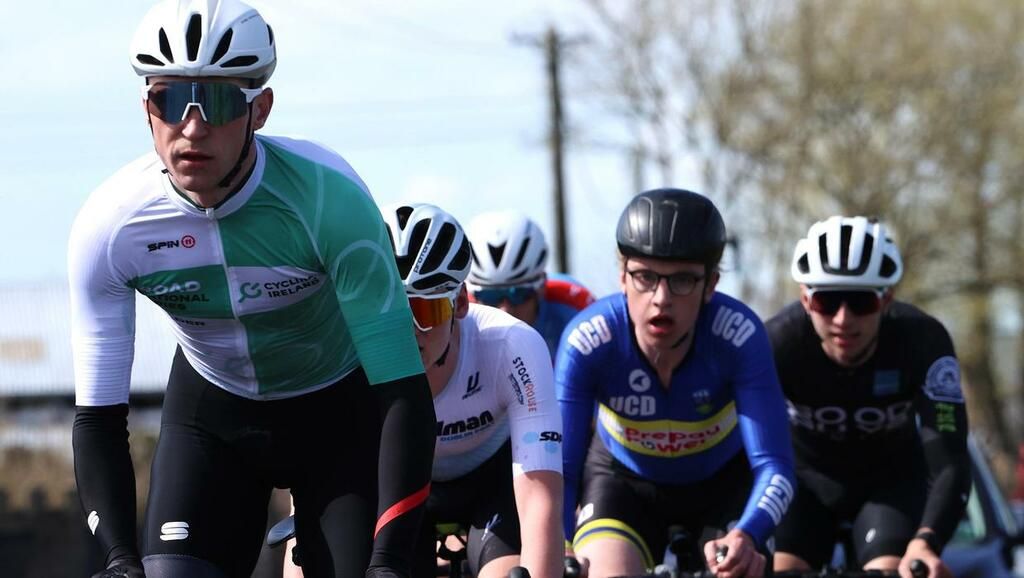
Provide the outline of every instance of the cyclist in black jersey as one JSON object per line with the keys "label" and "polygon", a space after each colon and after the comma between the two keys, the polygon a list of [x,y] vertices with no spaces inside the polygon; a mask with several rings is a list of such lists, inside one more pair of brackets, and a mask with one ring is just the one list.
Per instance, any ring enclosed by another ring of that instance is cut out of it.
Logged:
{"label": "cyclist in black jersey", "polygon": [[846,554],[866,569],[896,570],[910,578],[910,562],[917,557],[928,565],[931,578],[951,578],[939,555],[963,514],[971,482],[966,446],[967,420],[961,389],[959,367],[950,336],[941,323],[916,307],[894,299],[894,287],[904,272],[899,250],[880,222],[866,217],[833,217],[814,224],[796,247],[791,268],[792,277],[800,284],[800,298],[767,322],[779,376],[787,399],[795,452],[798,483],[796,496],[776,534],[775,570],[808,570],[829,562],[839,525],[850,523],[855,552]]}
{"label": "cyclist in black jersey", "polygon": [[[277,63],[273,32],[256,10],[239,0],[165,0],[152,7],[139,26],[130,49],[131,65],[145,81],[141,96],[156,150],[128,165],[94,191],[76,219],[68,248],[77,408],[73,428],[75,475],[85,521],[102,548],[106,566],[92,578],[249,578],[261,549],[272,488],[290,487],[296,500],[296,530],[304,545],[309,578],[406,577],[413,548],[406,537],[416,534],[429,488],[435,417],[404,294],[379,211],[357,173],[335,152],[306,141],[257,135],[272,109],[273,92],[265,85]],[[141,543],[136,536],[136,491],[127,430],[136,292],[163,308],[179,342],[166,391]]]}

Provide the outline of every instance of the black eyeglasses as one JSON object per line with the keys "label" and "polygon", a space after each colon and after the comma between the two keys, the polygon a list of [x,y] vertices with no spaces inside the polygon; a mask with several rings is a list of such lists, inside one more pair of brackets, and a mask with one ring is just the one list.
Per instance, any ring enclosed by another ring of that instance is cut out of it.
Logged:
{"label": "black eyeglasses", "polygon": [[820,289],[808,288],[809,306],[812,311],[827,316],[834,316],[844,303],[850,313],[860,316],[872,314],[880,310],[884,291],[872,289]]}
{"label": "black eyeglasses", "polygon": [[673,295],[682,296],[691,294],[699,282],[705,279],[705,276],[686,272],[675,273],[668,275],[663,275],[648,269],[625,270],[625,272],[631,277],[634,288],[641,293],[655,292],[662,279],[666,279],[670,291]]}

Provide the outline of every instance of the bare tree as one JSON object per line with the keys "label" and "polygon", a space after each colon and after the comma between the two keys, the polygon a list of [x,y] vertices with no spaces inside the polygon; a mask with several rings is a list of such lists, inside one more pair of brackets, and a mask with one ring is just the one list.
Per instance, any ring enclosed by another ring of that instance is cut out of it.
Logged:
{"label": "bare tree", "polygon": [[758,258],[769,264],[753,276],[761,308],[778,306],[791,284],[785,275],[793,243],[813,221],[835,213],[878,215],[895,231],[908,270],[899,292],[944,319],[954,332],[963,369],[973,428],[986,435],[1005,480],[1015,455],[1015,435],[1002,412],[1005,397],[998,384],[993,355],[998,312],[992,302],[998,291],[1015,291],[1022,304],[1016,315],[1024,315],[1024,283],[1019,266],[1024,262],[1024,185],[1024,106],[1024,5],[1016,0],[906,0],[902,2],[806,0],[768,3],[750,1],[586,0],[597,17],[595,35],[602,43],[587,71],[607,70],[605,93],[636,140],[634,149],[646,151],[667,181],[683,162],[700,163],[706,191],[725,205],[728,225],[756,239]]}

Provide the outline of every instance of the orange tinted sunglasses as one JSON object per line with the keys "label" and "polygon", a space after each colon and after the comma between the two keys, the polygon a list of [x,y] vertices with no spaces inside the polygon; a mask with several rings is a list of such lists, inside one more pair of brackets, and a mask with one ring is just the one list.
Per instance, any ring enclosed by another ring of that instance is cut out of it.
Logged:
{"label": "orange tinted sunglasses", "polygon": [[423,332],[429,331],[433,328],[450,320],[454,314],[454,298],[446,293],[441,295],[428,297],[420,296],[409,296],[408,299],[416,328]]}

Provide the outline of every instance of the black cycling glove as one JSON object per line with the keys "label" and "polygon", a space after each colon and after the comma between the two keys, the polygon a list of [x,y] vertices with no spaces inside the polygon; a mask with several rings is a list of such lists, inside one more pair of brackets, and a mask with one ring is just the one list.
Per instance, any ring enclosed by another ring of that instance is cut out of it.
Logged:
{"label": "black cycling glove", "polygon": [[91,578],[145,578],[145,573],[141,561],[135,557],[128,556],[114,559],[106,569],[94,574]]}

